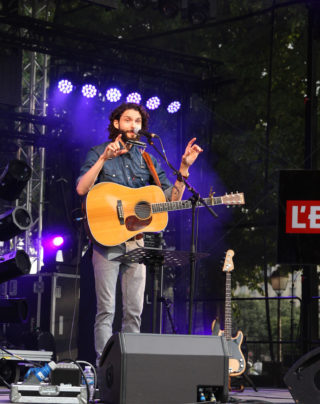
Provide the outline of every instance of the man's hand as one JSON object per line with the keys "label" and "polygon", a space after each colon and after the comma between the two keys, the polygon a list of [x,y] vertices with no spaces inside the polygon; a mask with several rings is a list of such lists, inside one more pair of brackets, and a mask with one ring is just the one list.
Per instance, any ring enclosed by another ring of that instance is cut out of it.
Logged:
{"label": "man's hand", "polygon": [[108,145],[101,156],[102,159],[105,160],[111,159],[123,154],[127,153],[129,151],[125,148],[121,149],[120,148],[121,143],[120,142],[122,134],[119,134],[116,139],[112,142],[108,144]]}
{"label": "man's hand", "polygon": [[182,157],[181,165],[181,169],[182,168],[188,169],[194,162],[197,158],[200,153],[204,150],[199,146],[193,143],[196,141],[196,138],[192,138],[188,143],[184,153]]}

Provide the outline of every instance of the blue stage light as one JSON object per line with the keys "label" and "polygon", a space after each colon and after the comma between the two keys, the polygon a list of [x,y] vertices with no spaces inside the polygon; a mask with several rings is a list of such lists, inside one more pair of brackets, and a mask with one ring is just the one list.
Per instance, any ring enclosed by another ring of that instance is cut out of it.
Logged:
{"label": "blue stage light", "polygon": [[159,98],[156,96],[149,98],[146,103],[146,107],[151,110],[155,110],[156,109],[160,106],[161,102]]}
{"label": "blue stage light", "polygon": [[73,91],[73,87],[72,83],[69,80],[63,79],[58,82],[58,87],[59,91],[65,94],[68,94],[72,92]]}
{"label": "blue stage light", "polygon": [[84,97],[89,98],[93,98],[95,97],[97,93],[97,89],[94,85],[90,84],[84,84],[82,88],[82,93]]}
{"label": "blue stage light", "polygon": [[175,113],[180,109],[181,105],[182,104],[178,101],[174,101],[172,102],[168,105],[167,110],[170,113]]}
{"label": "blue stage light", "polygon": [[126,99],[127,102],[139,104],[140,103],[142,98],[140,94],[136,92],[133,92],[129,94],[128,95]]}
{"label": "blue stage light", "polygon": [[106,99],[110,102],[115,102],[119,101],[122,95],[119,89],[115,88],[109,88],[106,92]]}

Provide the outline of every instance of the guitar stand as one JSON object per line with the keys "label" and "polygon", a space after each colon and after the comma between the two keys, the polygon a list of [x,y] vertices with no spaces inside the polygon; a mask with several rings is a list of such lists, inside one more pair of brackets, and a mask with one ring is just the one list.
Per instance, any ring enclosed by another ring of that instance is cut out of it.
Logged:
{"label": "guitar stand", "polygon": [[[140,247],[111,260],[114,261],[119,261],[123,263],[132,263],[134,262],[148,266],[151,270],[150,271],[153,275],[153,305],[152,332],[156,334],[157,305],[158,301],[161,303],[166,303],[165,299],[162,295],[163,269],[167,267],[181,267],[189,264],[190,260],[190,252],[183,251],[156,249],[158,248]],[[209,253],[197,253],[193,255],[195,260],[209,256]],[[175,329],[170,311],[166,306],[170,322],[173,330]],[[158,276],[159,272],[161,277],[160,282],[160,298],[158,299]],[[160,334],[162,328],[161,326],[162,316],[160,316]],[[162,311],[160,311],[161,315]]]}
{"label": "guitar stand", "polygon": [[250,377],[244,371],[244,373],[238,376],[237,379],[238,380],[240,381],[240,387],[238,388],[232,388],[231,383],[231,378],[229,375],[229,391],[236,391],[240,392],[244,391],[244,387],[241,383],[241,379],[245,379],[242,381],[245,381],[252,387],[255,392],[258,392],[258,390],[256,386]]}
{"label": "guitar stand", "polygon": [[258,390],[256,386],[250,377],[245,373],[242,375],[245,380],[246,381],[247,381],[249,385],[253,388],[256,393]]}

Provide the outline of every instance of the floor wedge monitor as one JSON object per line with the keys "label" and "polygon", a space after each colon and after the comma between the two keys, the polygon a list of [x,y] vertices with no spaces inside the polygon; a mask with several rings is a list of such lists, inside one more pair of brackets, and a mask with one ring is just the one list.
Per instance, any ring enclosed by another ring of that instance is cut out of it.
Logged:
{"label": "floor wedge monitor", "polygon": [[105,403],[112,404],[167,404],[192,403],[199,402],[201,396],[211,396],[222,402],[226,402],[228,397],[228,349],[224,337],[191,335],[117,333],[108,342],[101,357],[98,373],[98,380],[101,400]]}
{"label": "floor wedge monitor", "polygon": [[284,377],[284,381],[296,403],[303,404],[311,404],[320,403],[320,348],[316,348],[304,355],[299,359],[294,364],[288,371]]}

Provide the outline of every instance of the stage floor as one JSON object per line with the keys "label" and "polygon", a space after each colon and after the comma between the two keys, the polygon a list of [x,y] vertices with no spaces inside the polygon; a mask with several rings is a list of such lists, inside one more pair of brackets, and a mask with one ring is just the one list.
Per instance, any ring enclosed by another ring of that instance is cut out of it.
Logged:
{"label": "stage floor", "polygon": [[229,403],[242,403],[259,404],[263,403],[268,404],[266,403],[281,404],[293,404],[295,403],[291,395],[288,390],[289,389],[283,388],[284,389],[267,388],[257,388],[258,391],[256,392],[251,388],[247,388],[242,392],[231,392],[229,396]]}
{"label": "stage floor", "polygon": [[[253,404],[259,404],[263,403],[266,404],[270,403],[277,404],[294,404],[294,400],[287,389],[262,388],[258,388],[258,391],[256,392],[251,388],[245,388],[244,392],[234,392],[230,393],[229,400],[228,404],[246,404],[244,403]],[[9,396],[9,389],[0,388],[0,403],[10,403]],[[143,404],[154,404],[152,403],[140,403]],[[193,403],[183,403],[186,404],[195,404]],[[100,401],[95,401],[98,403]],[[56,403],[59,404],[59,402]]]}

